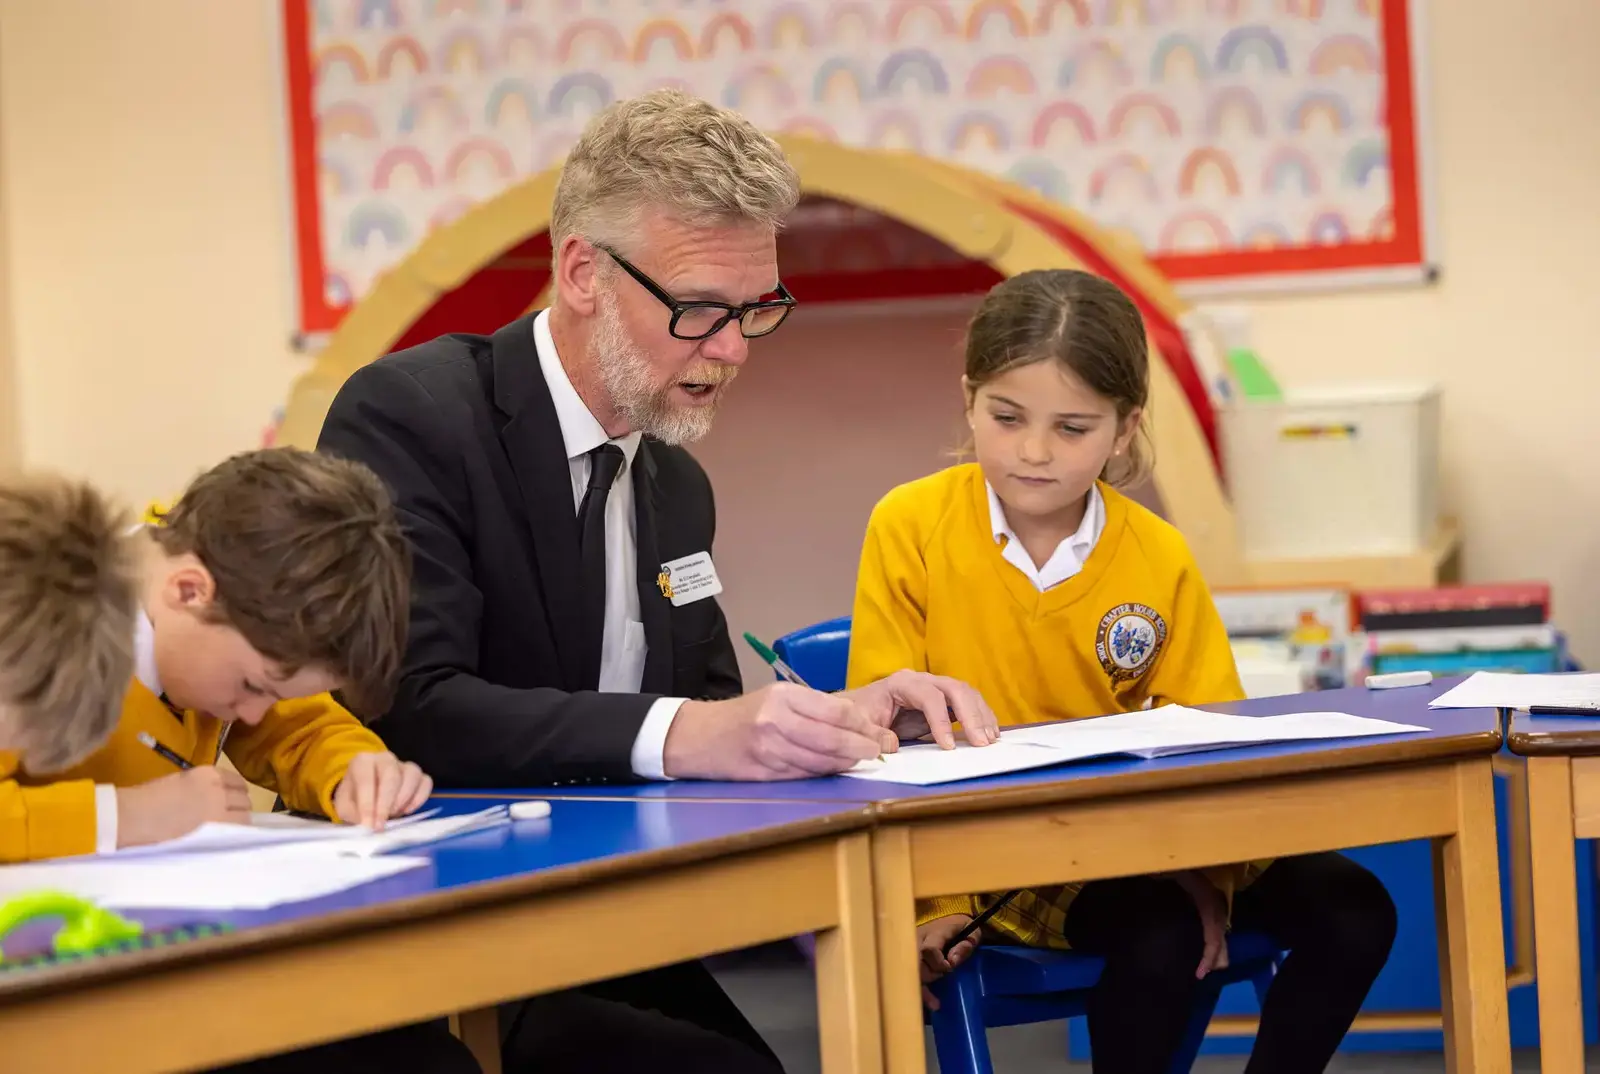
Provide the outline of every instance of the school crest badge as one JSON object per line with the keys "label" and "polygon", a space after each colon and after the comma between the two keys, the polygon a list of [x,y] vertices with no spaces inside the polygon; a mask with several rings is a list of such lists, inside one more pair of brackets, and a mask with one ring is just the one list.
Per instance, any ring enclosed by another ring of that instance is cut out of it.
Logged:
{"label": "school crest badge", "polygon": [[1112,608],[1100,620],[1096,641],[1096,655],[1113,684],[1135,680],[1145,673],[1159,653],[1167,638],[1167,625],[1159,613],[1144,604],[1126,603]]}

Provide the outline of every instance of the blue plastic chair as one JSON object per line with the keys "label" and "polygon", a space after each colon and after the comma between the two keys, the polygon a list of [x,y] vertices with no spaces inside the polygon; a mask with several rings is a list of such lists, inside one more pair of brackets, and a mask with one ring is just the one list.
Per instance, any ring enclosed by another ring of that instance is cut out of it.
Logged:
{"label": "blue plastic chair", "polygon": [[[1085,1016],[1090,991],[1098,982],[1104,961],[1095,956],[1017,946],[983,945],[965,963],[931,987],[941,1006],[938,1011],[925,1011],[925,1022],[933,1028],[940,1074],[994,1074],[985,1031],[992,1028]],[[1208,975],[1198,988],[1186,1031],[1168,1069],[1173,1074],[1185,1074],[1193,1067],[1224,985],[1249,980],[1262,1001],[1275,972],[1279,952],[1265,935],[1241,932],[1229,938],[1230,967]]]}
{"label": "blue plastic chair", "polygon": [[[1018,946],[982,945],[968,961],[932,986],[941,1009],[925,1012],[925,1020],[933,1029],[941,1074],[993,1074],[986,1034],[986,1029],[1084,1016],[1090,989],[1098,982],[1104,960],[1092,956]],[[1266,936],[1243,932],[1229,937],[1230,968],[1209,975],[1198,991],[1185,1038],[1173,1058],[1172,1074],[1189,1071],[1200,1050],[1222,988],[1229,983],[1251,980],[1261,1000],[1274,974],[1279,953]],[[846,681],[851,621],[847,615],[802,628],[776,639],[773,649],[806,682],[820,691],[842,690]]]}

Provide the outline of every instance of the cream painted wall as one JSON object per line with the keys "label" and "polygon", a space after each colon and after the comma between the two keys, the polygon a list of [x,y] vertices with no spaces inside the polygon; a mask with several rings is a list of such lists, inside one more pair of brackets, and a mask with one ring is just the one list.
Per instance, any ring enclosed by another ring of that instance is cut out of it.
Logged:
{"label": "cream painted wall", "polygon": [[264,0],[3,0],[0,4],[0,186],[8,212],[14,372],[24,462],[89,475],[116,493],[141,500],[174,494],[194,472],[228,452],[254,446],[299,365],[286,344],[292,327],[285,150],[280,135],[280,73],[270,34],[275,3]]}
{"label": "cream painted wall", "polygon": [[[285,344],[292,325],[286,177],[271,0],[0,0],[0,198],[6,200],[16,406],[25,461],[83,472],[134,498],[166,494],[223,453],[251,446],[300,365]],[[1600,99],[1600,72],[1589,61],[1589,43],[1600,37],[1600,5],[1584,0],[1507,5],[1499,0],[1432,0],[1426,38],[1444,280],[1435,288],[1256,302],[1257,343],[1289,385],[1340,379],[1434,376],[1445,386],[1446,505],[1464,519],[1468,578],[1548,577],[1557,587],[1557,611],[1581,654],[1600,662],[1600,477],[1600,424],[1588,414],[1600,386],[1592,332],[1600,226],[1593,193],[1600,170],[1600,130],[1572,119],[1574,103]],[[749,626],[771,632],[832,610],[852,562],[869,490],[862,483],[850,497],[808,495],[803,503],[819,535],[790,549],[775,528],[748,533],[791,557],[784,563],[728,563],[724,573],[750,581],[821,564],[827,581],[786,590],[797,603],[729,597]],[[947,395],[930,366],[894,407],[852,408],[854,435],[880,437],[889,447],[882,470],[851,469],[861,480],[887,480],[945,440]],[[752,367],[706,451],[714,472],[726,470],[734,433],[749,437],[749,457],[793,457],[797,449],[774,436],[787,396],[764,399],[760,381],[801,375]],[[797,515],[768,513],[774,482],[719,475],[725,562],[740,527]],[[828,384],[805,385],[815,405],[827,407]]]}
{"label": "cream painted wall", "polygon": [[1600,210],[1600,127],[1573,120],[1580,102],[1600,101],[1600,69],[1589,60],[1590,43],[1600,38],[1600,5],[1591,0],[1553,0],[1511,5],[1492,0],[1436,0],[1428,4],[1432,126],[1442,280],[1432,289],[1282,299],[1254,304],[1254,327],[1261,352],[1283,381],[1292,386],[1340,379],[1432,377],[1442,384],[1444,505],[1463,520],[1467,580],[1547,579],[1553,584],[1556,620],[1569,630],[1575,651],[1589,663],[1600,663],[1600,381]]}

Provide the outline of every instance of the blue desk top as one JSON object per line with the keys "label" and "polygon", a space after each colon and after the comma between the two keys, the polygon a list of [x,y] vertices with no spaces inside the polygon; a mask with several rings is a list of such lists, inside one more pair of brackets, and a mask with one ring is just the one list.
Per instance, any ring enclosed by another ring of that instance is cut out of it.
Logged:
{"label": "blue desk top", "polygon": [[1529,756],[1549,755],[1590,756],[1600,755],[1600,716],[1532,716],[1521,710],[1512,713],[1508,746],[1513,753]]}
{"label": "blue desk top", "polygon": [[1086,797],[1166,786],[1179,786],[1493,752],[1503,745],[1499,712],[1494,709],[1428,709],[1427,702],[1461,680],[1454,677],[1420,687],[1372,691],[1361,687],[1203,706],[1214,711],[1260,716],[1302,711],[1335,711],[1428,727],[1428,731],[1402,735],[1265,745],[1146,760],[1123,758],[1081,761],[1013,774],[924,787],[839,777],[768,783],[682,781],[452,792],[445,794],[610,800],[833,801],[870,802],[896,813],[901,805],[983,796],[987,804],[1002,805],[1017,791],[1058,784],[1063,797]]}
{"label": "blue desk top", "polygon": [[[152,928],[225,923],[241,931],[231,941],[289,933],[304,938],[307,926],[356,927],[401,917],[409,919],[474,898],[516,897],[712,857],[867,827],[872,818],[860,803],[798,801],[733,804],[699,802],[557,800],[548,818],[457,836],[426,847],[406,849],[403,855],[427,858],[428,865],[326,897],[260,911],[212,912],[148,910],[127,913]],[[79,973],[136,955],[96,960],[35,971],[0,974],[0,1002],[16,988],[62,972]],[[54,927],[40,923],[10,933],[4,945],[8,959],[45,952]],[[492,800],[433,800],[443,816],[471,812],[493,805]]]}

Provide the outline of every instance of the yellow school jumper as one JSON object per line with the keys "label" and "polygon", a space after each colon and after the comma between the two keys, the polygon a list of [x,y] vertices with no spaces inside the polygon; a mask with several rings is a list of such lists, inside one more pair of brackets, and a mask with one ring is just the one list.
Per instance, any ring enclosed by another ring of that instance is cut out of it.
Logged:
{"label": "yellow school jumper", "polygon": [[[1043,591],[1003,556],[1004,538],[996,539],[988,486],[976,464],[953,467],[894,489],[878,503],[869,522],[857,583],[848,674],[849,687],[861,686],[908,667],[966,681],[982,694],[1004,726],[1095,716],[1169,703],[1196,704],[1237,700],[1244,696],[1224,627],[1189,550],[1176,529],[1107,485],[1098,485],[1104,508],[1104,527],[1078,574]],[[1024,892],[990,921],[993,928],[1031,946],[1064,948],[1065,911],[1080,884]],[[992,899],[987,896],[953,896],[920,902],[918,924],[954,913],[975,915]],[[1227,896],[1258,874],[1265,862],[1206,871]]]}
{"label": "yellow school jumper", "polygon": [[[0,750],[0,862],[15,862],[95,852],[97,831],[95,784],[131,786],[176,773],[176,766],[136,740],[142,730],[195,765],[216,763],[223,722],[209,715],[174,711],[137,678],[126,693],[121,721],[105,746],[77,768],[51,777],[36,777],[18,770],[17,755]],[[281,794],[289,808],[334,816],[333,795],[354,755],[385,750],[381,741],[328,695],[276,703],[257,726],[233,725],[226,738],[225,753],[246,780]]]}

